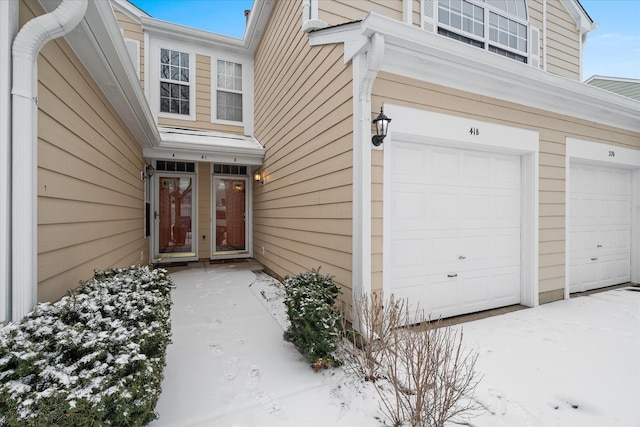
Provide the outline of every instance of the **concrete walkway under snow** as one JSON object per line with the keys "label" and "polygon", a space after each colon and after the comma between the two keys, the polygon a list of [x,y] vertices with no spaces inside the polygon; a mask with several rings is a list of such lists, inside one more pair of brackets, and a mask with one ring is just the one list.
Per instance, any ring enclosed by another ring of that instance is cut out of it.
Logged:
{"label": "concrete walkway under snow", "polygon": [[250,287],[256,280],[256,275],[241,264],[215,265],[203,264],[202,268],[190,268],[170,273],[177,287],[172,293],[173,304],[171,316],[173,332],[173,342],[168,348],[163,389],[156,410],[159,416],[150,426],[218,426],[323,425],[332,420],[340,419],[347,425],[357,425],[361,423],[362,412],[356,414],[361,420],[349,420],[350,415],[331,398],[331,385],[326,373],[315,374],[295,348],[281,337],[284,331]]}

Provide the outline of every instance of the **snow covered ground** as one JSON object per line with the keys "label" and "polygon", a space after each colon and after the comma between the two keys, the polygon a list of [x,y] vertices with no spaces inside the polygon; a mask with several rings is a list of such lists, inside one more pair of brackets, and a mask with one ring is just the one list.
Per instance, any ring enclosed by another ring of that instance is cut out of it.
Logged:
{"label": "snow covered ground", "polygon": [[[378,397],[370,383],[364,383],[340,367],[315,374],[291,344],[281,338],[287,319],[282,301],[283,291],[279,283],[265,274],[239,270],[230,267],[191,269],[172,274],[177,286],[172,295],[173,344],[169,346],[162,393],[157,409],[160,418],[151,426],[380,426],[384,417],[378,407]],[[485,408],[466,422],[474,426],[640,426],[640,292],[623,288],[466,323],[454,328],[463,328],[465,345],[480,354],[475,368],[484,376],[476,391],[476,401]]]}

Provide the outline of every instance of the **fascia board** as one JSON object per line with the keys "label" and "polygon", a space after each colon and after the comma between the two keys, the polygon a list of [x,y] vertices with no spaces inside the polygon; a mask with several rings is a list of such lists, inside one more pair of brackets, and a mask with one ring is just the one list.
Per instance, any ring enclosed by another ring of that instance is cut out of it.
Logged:
{"label": "fascia board", "polygon": [[272,11],[275,4],[275,0],[264,0],[262,1],[254,0],[254,4],[249,16],[249,21],[246,27],[244,37],[246,48],[252,53],[254,54],[261,40],[270,17]]}
{"label": "fascia board", "polygon": [[142,16],[148,17],[149,15],[141,9],[137,7],[127,0],[110,0],[114,7],[126,15],[126,16],[135,21],[139,21]]}
{"label": "fascia board", "polygon": [[263,164],[264,153],[254,152],[240,152],[239,150],[233,151],[218,149],[202,149],[202,147],[185,145],[184,144],[177,147],[170,146],[152,147],[145,147],[143,150],[143,157],[148,158],[163,160],[202,162],[204,160],[210,162],[214,162],[233,164],[258,166]]}
{"label": "fascia board", "polygon": [[[142,146],[153,146],[159,143],[160,137],[152,114],[129,56],[112,9],[110,2],[90,1],[84,18],[76,28],[64,37],[120,116],[137,141]],[[57,7],[58,1],[40,0],[45,10],[49,12]]]}
{"label": "fascia board", "polygon": [[629,130],[640,133],[640,102],[598,89],[589,85],[540,70],[453,40],[427,32],[372,12],[361,24],[361,32],[366,38],[377,32],[383,35],[385,40],[385,53],[381,70],[390,72],[485,96]]}
{"label": "fascia board", "polygon": [[587,33],[593,30],[597,29],[597,24],[589,16],[584,9],[578,2],[578,0],[561,0],[561,2],[567,11],[572,17],[576,24],[576,28],[583,34]]}

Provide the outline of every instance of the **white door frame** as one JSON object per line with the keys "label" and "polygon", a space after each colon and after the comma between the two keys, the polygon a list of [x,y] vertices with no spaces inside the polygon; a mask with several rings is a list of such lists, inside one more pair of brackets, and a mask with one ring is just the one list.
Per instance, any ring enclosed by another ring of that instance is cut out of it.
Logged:
{"label": "white door frame", "polygon": [[383,220],[383,291],[385,295],[391,295],[391,258],[391,240],[390,236],[392,216],[390,203],[391,197],[391,153],[390,146],[396,140],[508,154],[521,155],[522,184],[521,289],[521,304],[531,307],[538,305],[538,263],[539,205],[538,201],[539,175],[539,133],[535,131],[497,124],[484,121],[439,113],[391,104],[384,104],[384,113],[394,121],[385,140],[384,161]]}
{"label": "white door frame", "polygon": [[[216,174],[213,173],[213,163],[211,166],[211,179],[210,183],[211,193],[211,202],[210,206],[211,218],[211,228],[210,233],[211,239],[209,259],[221,259],[248,258],[252,257],[252,223],[253,219],[252,212],[252,195],[253,183],[250,175]],[[245,244],[246,250],[242,251],[232,251],[225,253],[216,253],[216,195],[215,178],[230,179],[241,179],[245,181]],[[247,170],[252,170],[248,165]]]}
{"label": "white door frame", "polygon": [[631,281],[640,283],[640,262],[636,261],[640,258],[640,150],[628,148],[610,144],[567,137],[566,141],[565,176],[566,181],[565,202],[566,207],[565,220],[565,283],[564,296],[567,300],[570,296],[569,240],[570,232],[570,210],[570,175],[571,163],[575,162],[630,169],[632,173],[631,228]]}
{"label": "white door frame", "polygon": [[[152,224],[151,234],[152,240],[151,248],[152,252],[150,257],[154,263],[165,263],[174,262],[197,261],[198,259],[198,177],[197,172],[185,172],[161,171],[156,171],[153,176],[152,197],[152,210],[151,214]],[[183,177],[190,177],[192,180],[192,212],[191,216],[192,224],[191,232],[192,240],[192,252],[183,254],[178,253],[174,256],[158,257],[159,253],[159,215],[157,215],[159,208],[160,175],[176,178]],[[197,171],[197,162],[196,164],[196,171]]]}

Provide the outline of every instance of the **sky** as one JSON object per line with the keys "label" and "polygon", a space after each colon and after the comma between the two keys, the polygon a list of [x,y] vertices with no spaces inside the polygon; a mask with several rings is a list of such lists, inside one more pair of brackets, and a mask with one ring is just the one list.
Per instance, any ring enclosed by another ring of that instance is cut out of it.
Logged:
{"label": "sky", "polygon": [[[589,33],[583,52],[583,80],[595,75],[640,79],[640,0],[580,0],[582,5],[593,20],[598,23],[598,29]],[[251,9],[254,0],[130,0],[137,6],[155,18],[189,26],[237,38],[243,38],[245,26],[244,10]]]}

